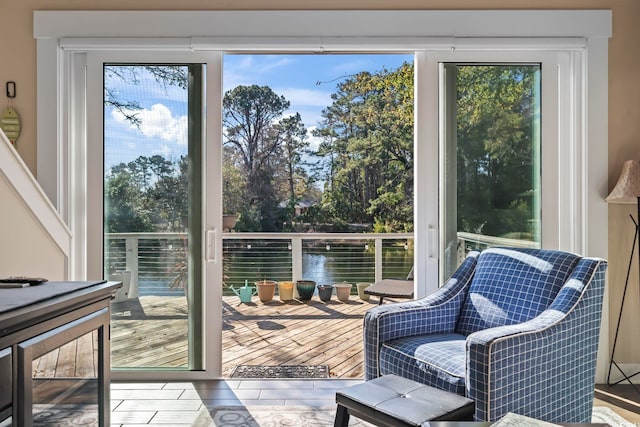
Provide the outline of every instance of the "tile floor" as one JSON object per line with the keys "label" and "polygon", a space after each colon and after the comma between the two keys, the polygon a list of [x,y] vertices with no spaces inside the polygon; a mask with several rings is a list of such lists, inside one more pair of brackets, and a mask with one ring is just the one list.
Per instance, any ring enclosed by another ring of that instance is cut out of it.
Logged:
{"label": "tile floor", "polygon": [[339,389],[362,382],[362,380],[335,379],[331,380],[230,380],[171,383],[152,382],[144,383],[127,383],[113,382],[111,386],[111,426],[132,427],[146,425],[170,425],[175,427],[192,426],[198,417],[201,410],[217,406],[248,406],[252,405],[326,407],[335,408],[335,392]]}
{"label": "tile floor", "polygon": [[[213,407],[228,406],[249,406],[266,405],[270,406],[325,407],[335,412],[335,394],[336,390],[363,382],[359,379],[302,380],[286,379],[278,380],[230,380],[183,382],[143,382],[131,383],[113,382],[111,386],[111,426],[136,427],[146,425],[168,425],[175,427],[198,426],[196,421],[201,412]],[[640,393],[626,386],[607,387],[597,385],[595,405],[609,407],[635,425],[640,425]]]}

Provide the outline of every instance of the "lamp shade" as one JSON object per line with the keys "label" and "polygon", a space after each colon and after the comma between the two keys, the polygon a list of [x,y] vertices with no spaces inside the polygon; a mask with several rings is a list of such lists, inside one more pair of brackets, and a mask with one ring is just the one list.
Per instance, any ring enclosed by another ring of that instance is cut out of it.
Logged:
{"label": "lamp shade", "polygon": [[635,204],[640,196],[640,160],[628,160],[623,165],[621,173],[615,186],[605,200],[610,203],[633,203]]}

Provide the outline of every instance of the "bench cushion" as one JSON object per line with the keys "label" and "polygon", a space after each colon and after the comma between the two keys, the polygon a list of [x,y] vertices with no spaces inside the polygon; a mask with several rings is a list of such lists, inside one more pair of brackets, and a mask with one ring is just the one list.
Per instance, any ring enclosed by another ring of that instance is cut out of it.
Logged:
{"label": "bench cushion", "polygon": [[349,387],[336,393],[336,402],[347,409],[349,413],[377,425],[410,426],[420,426],[431,420],[471,420],[474,409],[474,404],[472,400],[394,375],[386,375],[364,383]]}

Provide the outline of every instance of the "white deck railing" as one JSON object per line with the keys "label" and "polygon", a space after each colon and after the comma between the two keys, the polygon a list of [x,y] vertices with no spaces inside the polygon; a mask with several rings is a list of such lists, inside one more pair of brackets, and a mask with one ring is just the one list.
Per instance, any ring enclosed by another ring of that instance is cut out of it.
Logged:
{"label": "white deck railing", "polygon": [[[283,280],[296,280],[314,277],[313,268],[325,269],[330,268],[337,269],[362,281],[376,281],[386,277],[399,277],[406,274],[411,267],[413,256],[413,233],[256,233],[231,232],[223,234],[223,251],[228,258],[224,273],[235,285],[241,280],[234,276],[234,270],[245,271],[243,278],[252,281],[264,278]],[[186,266],[187,242],[187,233],[107,233],[105,239],[107,256],[106,263],[111,271],[131,271],[131,295],[138,295],[140,277],[151,282],[163,283],[160,287],[168,288]],[[458,236],[458,259],[462,259],[470,249],[481,249],[492,246],[537,247],[535,242],[495,237],[461,232]],[[308,265],[304,268],[304,255],[332,260],[330,265]],[[245,273],[264,261],[270,267],[255,267],[255,278]],[[397,255],[402,249],[409,251],[405,254]],[[395,246],[397,251],[389,251],[389,246]],[[242,261],[234,260],[233,255],[237,256]]]}

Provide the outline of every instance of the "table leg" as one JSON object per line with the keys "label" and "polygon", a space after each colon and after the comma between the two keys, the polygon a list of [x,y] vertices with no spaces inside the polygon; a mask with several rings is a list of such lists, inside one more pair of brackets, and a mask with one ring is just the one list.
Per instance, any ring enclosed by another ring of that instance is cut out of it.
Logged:
{"label": "table leg", "polygon": [[343,406],[339,404],[338,403],[336,414],[334,425],[334,427],[347,427],[349,422],[349,417],[350,417],[347,409]]}

